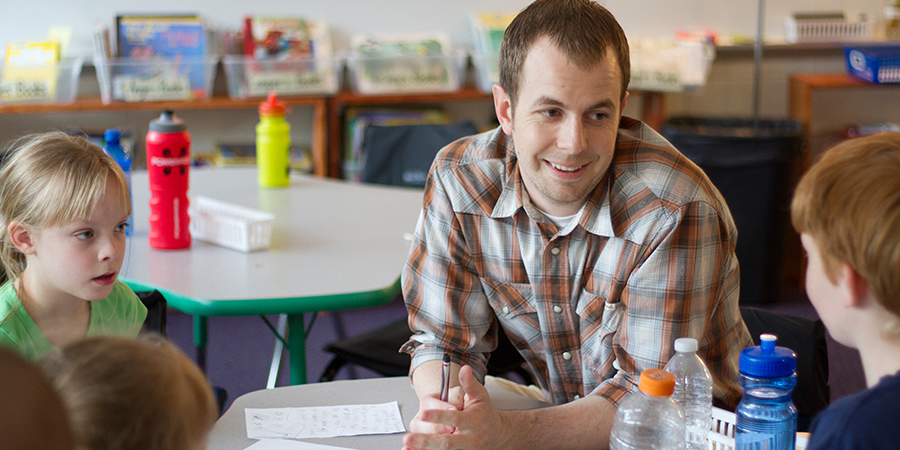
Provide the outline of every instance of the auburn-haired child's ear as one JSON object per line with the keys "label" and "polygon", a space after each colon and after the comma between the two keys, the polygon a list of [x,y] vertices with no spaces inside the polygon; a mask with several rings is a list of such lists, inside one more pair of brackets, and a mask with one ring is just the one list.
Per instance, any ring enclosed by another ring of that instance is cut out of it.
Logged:
{"label": "auburn-haired child's ear", "polygon": [[33,254],[35,250],[34,247],[32,230],[21,222],[13,221],[6,226],[10,241],[16,248],[24,254],[29,255]]}
{"label": "auburn-haired child's ear", "polygon": [[842,263],[839,269],[842,280],[842,284],[846,287],[847,295],[848,307],[856,307],[862,305],[868,293],[868,285],[861,275],[847,263]]}

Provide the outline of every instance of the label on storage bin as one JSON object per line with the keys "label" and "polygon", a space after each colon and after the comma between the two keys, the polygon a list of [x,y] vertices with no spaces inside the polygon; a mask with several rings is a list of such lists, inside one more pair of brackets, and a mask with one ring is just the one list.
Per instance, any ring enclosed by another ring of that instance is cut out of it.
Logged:
{"label": "label on storage bin", "polygon": [[122,96],[115,96],[129,102],[169,100],[187,100],[191,98],[190,80],[187,75],[159,75],[154,77],[120,76],[115,79],[115,86]]}
{"label": "label on storage bin", "polygon": [[284,95],[305,94],[337,91],[333,75],[327,77],[320,71],[310,70],[308,71],[260,71],[247,74],[247,88],[249,96],[264,96],[273,91]]}
{"label": "label on storage bin", "polygon": [[41,100],[55,100],[55,93],[56,79],[55,76],[51,78],[14,78],[4,77],[0,82],[0,102],[32,101]]}

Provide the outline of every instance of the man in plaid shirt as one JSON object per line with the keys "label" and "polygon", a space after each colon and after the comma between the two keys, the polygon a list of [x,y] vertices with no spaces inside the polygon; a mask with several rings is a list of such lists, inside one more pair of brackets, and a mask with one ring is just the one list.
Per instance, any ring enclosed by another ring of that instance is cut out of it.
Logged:
{"label": "man in plaid shirt", "polygon": [[[739,271],[734,249],[737,233],[725,202],[701,170],[642,122],[622,116],[630,73],[628,45],[622,29],[606,9],[590,0],[538,0],[520,13],[506,31],[500,57],[500,84],[492,87],[499,129],[451,143],[437,155],[426,184],[424,203],[402,279],[413,335],[402,350],[412,355],[411,375],[421,406],[404,440],[405,449],[530,448],[606,448],[617,403],[633,388],[642,369],[662,368],[674,353],[675,338],[695,337],[714,380],[714,396],[721,404],[733,408],[740,397],[738,362],[740,350],[753,344],[738,310]],[[501,324],[535,375],[545,398],[556,406],[526,411],[496,411],[480,381]],[[442,355],[451,355],[451,389],[448,402],[440,401]]]}

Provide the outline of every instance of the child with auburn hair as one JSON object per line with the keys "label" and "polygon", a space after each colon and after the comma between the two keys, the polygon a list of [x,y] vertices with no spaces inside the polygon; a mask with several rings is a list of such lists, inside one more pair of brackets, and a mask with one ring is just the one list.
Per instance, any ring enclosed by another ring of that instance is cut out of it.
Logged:
{"label": "child with auburn hair", "polygon": [[5,450],[73,450],[75,444],[66,411],[58,394],[45,375],[32,363],[25,361],[21,356],[9,349],[0,347],[0,415],[0,445]]}
{"label": "child with auburn hair", "polygon": [[99,148],[83,138],[55,132],[23,137],[4,154],[0,177],[0,215],[4,219],[0,231],[0,255],[3,283],[0,287],[0,344],[13,348],[27,359],[35,360],[47,354],[55,347],[67,344],[89,335],[117,334],[133,337],[139,332],[147,311],[136,295],[118,277],[125,256],[127,220],[131,213],[129,192],[125,176],[116,163]]}
{"label": "child with auburn hair", "polygon": [[51,379],[67,408],[75,437],[76,444],[90,450],[201,450],[205,447],[208,434],[218,417],[218,410],[212,391],[203,374],[184,354],[166,341],[146,338],[133,339],[116,336],[98,336],[88,338],[64,347],[40,360],[39,364]]}
{"label": "child with auburn hair", "polygon": [[806,290],[811,302],[834,339],[859,351],[868,387],[865,391],[838,400],[813,420],[808,450],[864,448],[870,450],[896,448],[900,442],[900,430],[895,426],[897,406],[900,402],[900,133],[880,133],[846,141],[829,150],[803,177],[796,190],[791,207],[792,219],[807,253]]}

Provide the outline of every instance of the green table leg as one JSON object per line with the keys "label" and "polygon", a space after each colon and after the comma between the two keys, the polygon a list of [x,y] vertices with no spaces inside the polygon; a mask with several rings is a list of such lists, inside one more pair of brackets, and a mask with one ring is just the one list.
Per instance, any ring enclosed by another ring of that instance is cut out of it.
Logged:
{"label": "green table leg", "polygon": [[306,367],[305,330],[304,318],[303,314],[288,314],[288,337],[289,351],[290,381],[291,385],[306,384],[307,380]]}
{"label": "green table leg", "polygon": [[197,364],[204,373],[206,373],[206,347],[208,336],[207,332],[208,326],[208,321],[206,316],[193,315],[194,343],[196,351],[196,360]]}

